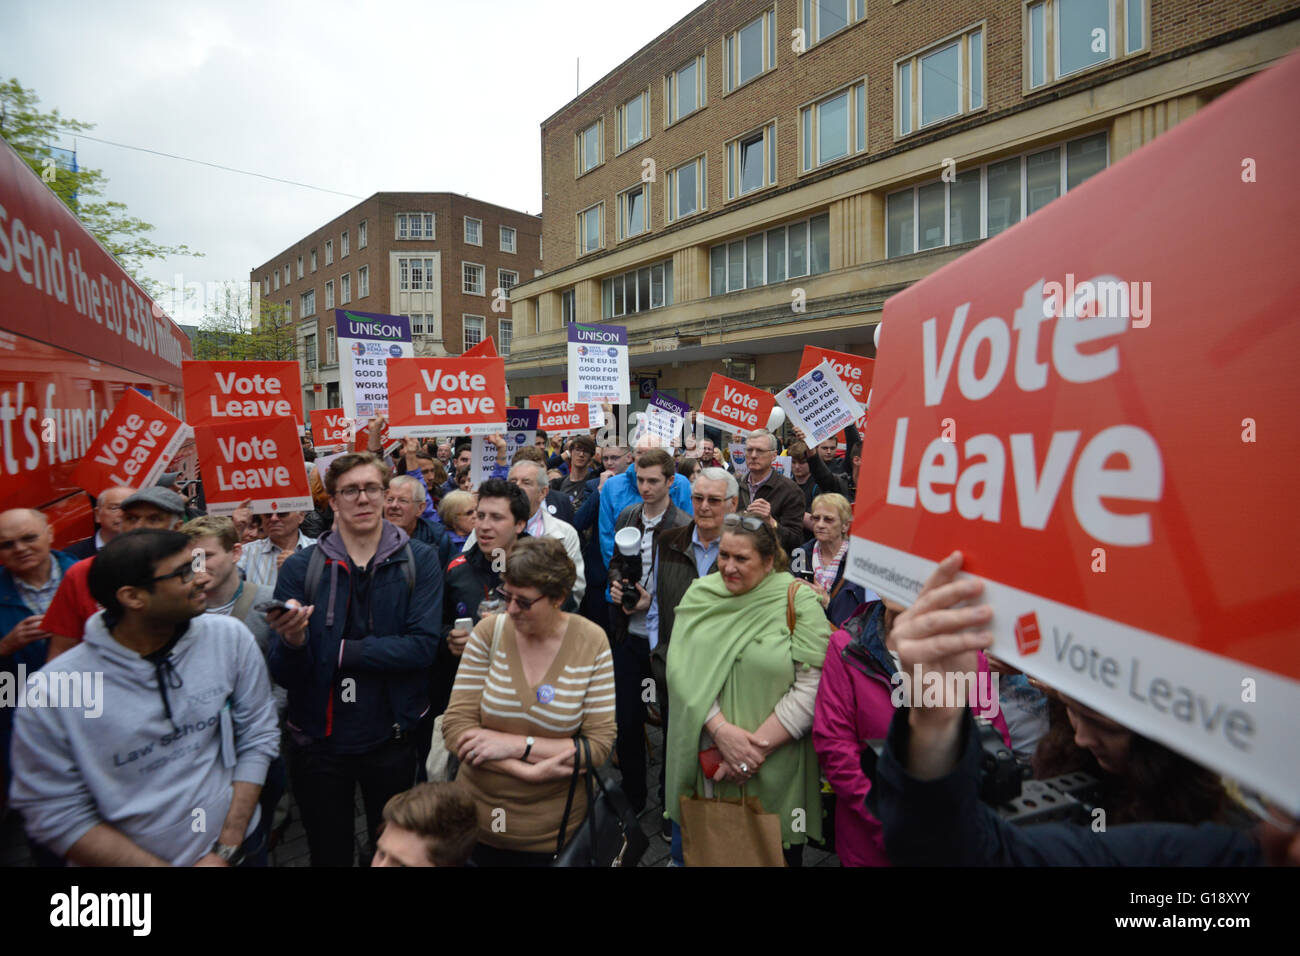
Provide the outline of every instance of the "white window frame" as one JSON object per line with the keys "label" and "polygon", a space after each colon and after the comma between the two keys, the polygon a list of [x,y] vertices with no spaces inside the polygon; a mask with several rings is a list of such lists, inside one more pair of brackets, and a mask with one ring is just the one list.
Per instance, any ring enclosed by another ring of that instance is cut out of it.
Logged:
{"label": "white window frame", "polygon": [[[605,161],[605,154],[603,117],[599,117],[592,123],[575,133],[575,178],[580,178],[603,165]],[[586,166],[586,143],[588,134],[594,135],[596,146],[596,161],[590,166]]]}
{"label": "white window frame", "polygon": [[508,357],[511,353],[513,334],[513,318],[499,318],[498,323],[497,348],[501,356]]}
{"label": "white window frame", "polygon": [[290,299],[285,300],[285,320],[290,323],[293,320],[292,315],[292,300]]}
{"label": "white window frame", "polygon": [[291,268],[289,264],[285,264],[283,272],[284,276],[284,285],[288,286],[292,283],[291,272]]}
{"label": "white window frame", "polygon": [[367,247],[368,239],[368,220],[363,218],[358,225],[358,250],[363,249]]}
{"label": "white window frame", "polygon": [[351,273],[345,273],[341,276],[340,285],[340,305],[345,305],[351,302]]}
{"label": "white window frame", "polygon": [[[886,259],[897,259],[920,252],[929,252],[949,247],[951,243],[951,183],[946,183],[944,207],[944,239],[940,244],[923,250],[919,248],[921,239],[919,225],[919,190],[943,181],[940,177],[886,193],[884,214]],[[983,241],[990,238],[988,230],[988,168],[1016,158],[1019,162],[1020,195],[1019,200],[1019,219],[1006,228],[1010,228],[1029,217],[1028,158],[1055,149],[1059,150],[1058,198],[1065,195],[1069,188],[1068,148],[1070,144],[1099,135],[1106,136],[1106,164],[1103,171],[1112,165],[1111,142],[1106,130],[1094,130],[1084,135],[1049,143],[1013,156],[1003,157],[981,164],[978,168],[980,176],[980,203],[979,234],[974,241]],[[908,192],[912,193],[912,250],[890,255],[890,246],[888,204],[891,197]],[[973,170],[959,170],[959,175]]]}
{"label": "white window frame", "polygon": [[[643,181],[618,193],[616,197],[616,210],[617,214],[616,231],[617,242],[646,235],[650,230],[651,223],[650,210],[652,187],[650,182]],[[628,231],[628,199],[632,192],[642,192],[643,225],[640,231],[633,233]]]}
{"label": "white window frame", "polygon": [[[462,293],[468,295],[486,296],[486,267],[482,264],[465,261],[462,261]],[[470,268],[475,268],[479,270],[479,280],[477,290],[470,287],[466,270]]]}
{"label": "white window frame", "polygon": [[333,240],[331,239],[325,241],[325,260],[324,265],[327,267],[333,263]]}
{"label": "white window frame", "polygon": [[304,277],[304,257],[300,254],[297,258],[297,279],[302,280]]}
{"label": "white window frame", "polygon": [[[481,315],[467,314],[462,314],[462,352],[467,351],[474,346],[482,342],[486,335],[486,323],[485,316]],[[479,338],[477,342],[473,343],[469,343],[467,334],[469,329],[470,320],[477,320],[479,333]]]}
{"label": "white window frame", "polygon": [[[703,153],[669,170],[665,194],[666,210],[665,221],[670,223],[683,220],[707,211],[707,153]],[[681,170],[692,165],[697,167],[696,181],[697,207],[690,212],[678,215],[678,177]]]}
{"label": "white window frame", "polygon": [[[1028,93],[1044,89],[1058,83],[1076,78],[1124,59],[1148,53],[1151,47],[1151,0],[1108,0],[1108,18],[1111,40],[1107,56],[1099,62],[1065,73],[1060,72],[1060,0],[1022,0],[1023,93]],[[1031,22],[1033,8],[1043,8],[1043,48],[1035,50]],[[1142,41],[1136,48],[1130,48],[1129,29],[1130,13],[1136,10],[1141,19]],[[1033,68],[1037,58],[1042,60],[1043,80],[1036,85],[1033,81]]]}
{"label": "white window frame", "polygon": [[304,334],[303,341],[304,359],[305,369],[308,371],[313,371],[317,369],[318,363],[318,353],[317,338],[315,332]]}
{"label": "white window frame", "polygon": [[335,308],[334,297],[334,280],[327,280],[325,284],[325,309],[328,310]]}
{"label": "white window frame", "polygon": [[[723,42],[724,56],[724,96],[729,94],[757,80],[776,68],[778,40],[775,22],[775,6],[773,6],[725,37]],[[746,80],[741,80],[740,34],[756,24],[761,24],[762,39],[761,44],[762,65],[758,73]]]}
{"label": "white window frame", "polygon": [[[724,154],[727,166],[726,199],[729,201],[754,194],[777,184],[777,120],[774,118],[762,127],[751,131],[726,143]],[[742,145],[756,137],[761,137],[763,178],[760,185],[749,190],[741,190],[742,160]]]}
{"label": "white window frame", "polygon": [[[649,86],[618,106],[616,111],[617,141],[616,156],[629,149],[640,146],[650,139],[652,127],[650,119],[650,106],[651,100]],[[635,142],[631,142],[628,135],[627,116],[627,105],[638,99],[642,101],[641,136]]]}
{"label": "white window frame", "polygon": [[314,288],[304,293],[300,294],[300,302],[301,314],[300,318],[305,319],[316,315],[315,294]]}
{"label": "white window frame", "polygon": [[[600,252],[605,246],[605,239],[604,202],[602,201],[577,213],[576,220],[578,257]],[[598,242],[594,248],[586,249],[586,217],[594,212],[598,219]]]}
{"label": "white window frame", "polygon": [[[709,295],[714,296],[749,290],[788,281],[803,280],[816,275],[823,275],[830,271],[828,266],[824,271],[812,272],[812,222],[829,214],[821,213],[805,218],[776,224],[757,231],[714,244],[709,247]],[[770,232],[783,229],[785,237],[784,277],[777,280],[768,279],[771,272],[768,240]],[[804,255],[805,271],[797,275],[790,275],[789,234],[791,227],[804,226]],[[748,284],[746,272],[749,260],[748,251],[748,242],[760,238],[764,239],[763,266],[763,282]],[[712,263],[714,251],[722,249],[726,268],[723,291],[715,292],[712,287],[713,275]],[[731,247],[740,244],[742,250],[740,267],[741,275],[738,282],[732,283],[728,253]],[[829,261],[829,247],[826,255]]]}
{"label": "white window frame", "polygon": [[817,37],[820,16],[818,6],[818,0],[800,0],[798,25],[803,33],[803,49],[799,51],[801,55],[832,38],[847,32],[851,28],[867,19],[866,0],[846,0],[846,7],[848,18],[845,26],[824,37]]}
{"label": "white window frame", "polygon": [[369,297],[370,292],[369,271],[369,266],[361,266],[358,270],[358,299]]}
{"label": "white window frame", "polygon": [[[463,235],[465,244],[482,247],[483,243],[483,221],[473,217],[463,216]],[[476,228],[476,238],[471,238],[471,223],[475,224]]]}
{"label": "white window frame", "polygon": [[340,258],[346,258],[350,253],[350,240],[349,231],[345,230],[341,233],[340,248]]}
{"label": "white window frame", "polygon": [[310,253],[310,268],[312,273],[318,272],[318,253],[316,249],[312,249]]}
{"label": "white window frame", "polygon": [[276,269],[273,275],[274,285],[274,291],[279,291],[281,283],[280,278],[280,270]]}
{"label": "white window frame", "polygon": [[[868,136],[870,123],[868,94],[866,77],[859,77],[853,81],[812,101],[801,106],[799,110],[799,166],[801,175],[865,154],[869,145]],[[847,96],[847,121],[848,150],[845,155],[824,161],[820,158],[820,108],[831,101],[842,96]]]}
{"label": "white window frame", "polygon": [[[669,257],[603,277],[601,281],[601,313],[604,318],[625,317],[672,306],[674,302],[673,275],[673,260]],[[615,282],[620,283],[624,289],[621,311],[614,311],[612,286]],[[648,273],[645,277],[650,303],[644,308],[640,307],[639,285],[641,273]],[[659,274],[661,287],[661,302],[653,304],[654,286],[654,274],[657,270]],[[629,280],[637,302],[637,308],[628,311],[627,290]]]}
{"label": "white window frame", "polygon": [[[519,281],[519,272],[515,270],[510,270],[498,268],[498,279],[497,288],[506,291],[507,295],[511,289],[518,285]],[[510,286],[506,286],[504,276],[513,276],[513,280]]]}
{"label": "white window frame", "polygon": [[[399,292],[430,292],[436,290],[436,281],[434,264],[435,260],[432,256],[424,255],[400,256],[397,261]],[[412,262],[418,263],[422,278],[421,283],[417,285],[412,278],[413,271],[411,267]]]}
{"label": "white window frame", "polygon": [[[894,62],[894,83],[895,139],[903,138],[988,109],[987,59],[988,35],[987,21],[978,21]],[[958,92],[958,112],[922,124],[924,91],[921,60],[956,45],[958,51],[958,71],[960,78]],[[978,103],[972,67],[971,49],[977,38],[980,52],[978,74]],[[902,79],[905,73],[909,76],[906,85]]]}
{"label": "white window frame", "polygon": [[[516,254],[517,246],[517,232],[515,228],[502,225],[499,228],[499,250],[509,254]],[[507,243],[506,238],[508,232],[509,236],[509,242]]]}
{"label": "white window frame", "polygon": [[337,364],[338,360],[337,353],[336,329],[332,326],[327,326],[325,331],[326,335],[326,364],[330,365]]}
{"label": "white window frame", "polygon": [[[698,113],[707,106],[707,51],[703,51],[684,62],[664,77],[664,129],[668,128],[685,119]],[[696,106],[685,114],[677,115],[677,89],[680,72],[694,64],[695,68]]]}
{"label": "white window frame", "polygon": [[560,292],[561,302],[561,326],[565,326],[576,321],[576,288],[571,288]]}
{"label": "white window frame", "polygon": [[[436,241],[436,214],[431,212],[404,212],[395,214],[395,240]],[[421,234],[416,236],[411,228],[413,217],[420,217]]]}

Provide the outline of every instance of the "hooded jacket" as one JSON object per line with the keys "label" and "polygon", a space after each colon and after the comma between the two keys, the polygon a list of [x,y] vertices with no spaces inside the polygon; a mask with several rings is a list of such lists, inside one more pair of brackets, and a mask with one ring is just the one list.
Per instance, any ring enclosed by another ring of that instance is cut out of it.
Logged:
{"label": "hooded jacket", "polygon": [[[280,731],[263,657],[250,632],[239,620],[223,615],[201,615],[188,621],[172,648],[155,663],[117,642],[108,631],[102,610],[88,620],[84,641],[41,670],[51,691],[46,706],[16,709],[12,803],[22,814],[29,837],[62,856],[96,824],[109,824],[147,851],[175,865],[190,865],[210,851],[230,807],[235,780],[263,785],[269,764],[278,753]],[[81,687],[81,699],[72,706],[53,706],[55,684]],[[260,813],[255,809],[246,833],[256,828]],[[204,827],[194,826],[201,809]]]}
{"label": "hooded jacket", "polygon": [[[443,576],[435,549],[418,541],[410,541],[404,531],[384,519],[379,546],[368,567],[370,577],[365,619],[360,629],[351,621],[356,586],[347,550],[337,529],[325,532],[316,544],[288,558],[280,571],[274,597],[315,606],[302,647],[294,647],[279,637],[272,641],[269,662],[272,677],[289,691],[287,718],[290,727],[318,741],[335,737],[342,721],[349,721],[345,736],[353,741],[369,736],[377,744],[401,731],[410,730],[428,708],[427,679],[438,647],[443,595]],[[305,578],[311,555],[319,547],[327,560],[313,595],[305,595]],[[405,567],[408,540],[416,564],[415,587],[408,590]]]}

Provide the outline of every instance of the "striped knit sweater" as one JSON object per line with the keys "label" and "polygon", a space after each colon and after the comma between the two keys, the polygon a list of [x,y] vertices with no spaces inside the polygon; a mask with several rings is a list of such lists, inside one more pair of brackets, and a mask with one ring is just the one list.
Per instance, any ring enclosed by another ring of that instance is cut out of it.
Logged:
{"label": "striped knit sweater", "polygon": [[[477,727],[523,736],[569,738],[580,732],[590,741],[593,760],[598,768],[607,758],[615,739],[613,658],[605,635],[595,624],[571,614],[560,650],[537,686],[526,683],[513,625],[507,617],[494,656],[491,647],[496,617],[490,614],[475,628],[465,648],[443,724],[444,740],[454,753],[463,734]],[[532,784],[489,767],[462,764],[456,779],[469,790],[479,809],[480,841],[499,848],[535,852],[554,852],[569,786],[568,778]],[[570,837],[586,813],[585,792],[580,782],[568,828]]]}

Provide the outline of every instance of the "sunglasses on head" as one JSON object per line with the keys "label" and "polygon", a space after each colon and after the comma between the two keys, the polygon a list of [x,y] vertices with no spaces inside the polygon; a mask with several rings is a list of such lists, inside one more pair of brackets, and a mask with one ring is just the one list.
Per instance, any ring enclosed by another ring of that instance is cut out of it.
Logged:
{"label": "sunglasses on head", "polygon": [[739,527],[752,532],[758,532],[761,528],[765,527],[764,523],[756,517],[743,515],[735,513],[732,513],[725,516],[723,520],[724,527],[731,528]]}

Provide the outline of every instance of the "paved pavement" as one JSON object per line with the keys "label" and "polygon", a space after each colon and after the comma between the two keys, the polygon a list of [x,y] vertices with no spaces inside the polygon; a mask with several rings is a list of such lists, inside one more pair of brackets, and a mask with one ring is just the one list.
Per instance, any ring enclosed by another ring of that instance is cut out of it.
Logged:
{"label": "paved pavement", "polygon": [[[658,787],[652,786],[650,798],[654,805],[648,806],[640,818],[643,829],[649,839],[649,845],[640,866],[666,867],[669,861],[669,845],[661,837],[662,806],[655,791]],[[281,842],[271,852],[271,865],[281,867],[308,866],[309,858],[305,832],[291,798],[292,819]],[[0,866],[33,866],[27,845],[15,814],[9,812],[0,826]],[[658,727],[647,727],[651,766],[648,779],[657,782],[662,756],[662,734]],[[804,856],[804,866],[840,866],[837,856],[812,848],[806,848]],[[359,855],[364,852],[366,837],[365,819],[358,791],[357,800],[356,830]],[[618,769],[606,766],[607,778],[619,779]]]}

